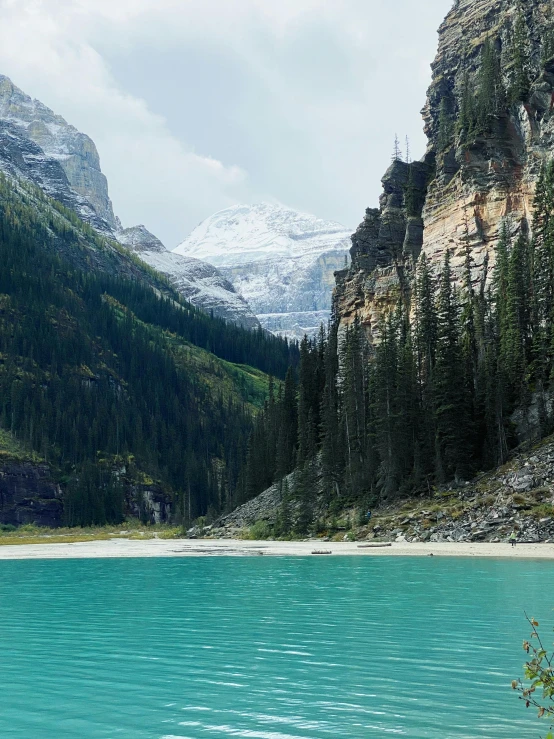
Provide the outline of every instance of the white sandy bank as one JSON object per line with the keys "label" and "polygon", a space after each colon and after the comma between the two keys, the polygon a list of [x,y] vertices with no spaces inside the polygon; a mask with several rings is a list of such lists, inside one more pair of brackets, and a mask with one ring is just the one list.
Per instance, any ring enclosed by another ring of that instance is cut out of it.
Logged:
{"label": "white sandy bank", "polygon": [[330,556],[427,556],[481,557],[554,559],[554,544],[518,544],[514,549],[507,543],[496,544],[488,543],[394,543],[391,547],[367,548],[362,542],[263,542],[228,540],[145,540],[111,539],[113,540],[76,543],[17,545],[0,545],[0,560],[17,559],[111,558],[134,557],[238,556],[311,556],[314,551],[332,552]]}

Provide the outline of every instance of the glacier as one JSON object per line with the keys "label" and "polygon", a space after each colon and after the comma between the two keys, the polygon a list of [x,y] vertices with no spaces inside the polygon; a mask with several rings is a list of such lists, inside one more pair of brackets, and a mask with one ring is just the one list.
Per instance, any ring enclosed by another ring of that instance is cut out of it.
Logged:
{"label": "glacier", "polygon": [[340,224],[297,211],[278,204],[260,203],[252,205],[236,205],[218,212],[201,223],[172,253],[197,258],[215,265],[246,300],[264,328],[274,333],[293,339],[301,339],[305,334],[314,335],[329,319],[335,271],[343,269],[348,263],[352,230]]}

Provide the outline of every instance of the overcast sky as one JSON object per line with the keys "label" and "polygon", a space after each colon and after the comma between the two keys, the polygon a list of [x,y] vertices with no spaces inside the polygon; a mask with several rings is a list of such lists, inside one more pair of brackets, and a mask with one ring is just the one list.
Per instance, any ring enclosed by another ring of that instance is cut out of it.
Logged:
{"label": "overcast sky", "polygon": [[0,72],[91,136],[98,147],[116,212],[126,226],[143,223],[172,249],[202,220],[221,208],[240,202],[273,201],[354,227],[360,221],[367,206],[377,204],[382,175],[390,159],[395,131],[402,140],[409,134],[414,159],[423,155],[425,144],[420,116],[437,42],[437,29],[453,0],[153,0],[0,0]]}

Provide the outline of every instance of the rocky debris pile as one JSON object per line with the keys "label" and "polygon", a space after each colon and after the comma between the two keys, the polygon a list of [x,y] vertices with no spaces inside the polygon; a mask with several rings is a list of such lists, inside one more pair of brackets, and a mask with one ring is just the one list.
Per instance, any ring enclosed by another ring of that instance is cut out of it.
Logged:
{"label": "rocky debris pile", "polygon": [[517,532],[519,541],[531,542],[554,541],[554,439],[551,437],[530,452],[523,452],[514,457],[509,463],[495,472],[483,476],[461,488],[451,488],[438,491],[434,497],[417,504],[413,502],[407,503],[397,512],[379,511],[372,526],[365,531],[368,538],[385,538],[397,541],[450,542],[498,542],[506,539],[513,529]]}
{"label": "rocky debris pile", "polygon": [[[321,498],[314,507],[315,518],[319,521],[319,530],[337,538],[346,539],[407,542],[498,542],[507,540],[514,529],[520,542],[554,541],[554,437],[550,437],[529,451],[520,451],[505,466],[459,486],[452,486],[437,490],[432,497],[410,499],[373,510],[371,522],[361,527],[354,525],[361,515],[359,510],[343,510],[337,526],[337,514],[331,518]],[[282,501],[280,486],[274,485],[260,495],[220,518],[209,526],[191,528],[187,534],[191,537],[231,538],[241,536],[247,529],[260,522],[267,523],[271,529],[277,518]],[[294,490],[294,482],[292,474],[288,479],[289,489]],[[297,504],[291,503],[293,516]]]}
{"label": "rocky debris pile", "polygon": [[280,506],[282,502],[282,493],[279,485],[274,485],[256,497],[240,506],[229,514],[222,516],[211,525],[200,529],[196,527],[187,532],[189,536],[195,536],[208,535],[220,538],[232,538],[239,535],[244,530],[258,522],[262,521],[272,524],[274,523]]}

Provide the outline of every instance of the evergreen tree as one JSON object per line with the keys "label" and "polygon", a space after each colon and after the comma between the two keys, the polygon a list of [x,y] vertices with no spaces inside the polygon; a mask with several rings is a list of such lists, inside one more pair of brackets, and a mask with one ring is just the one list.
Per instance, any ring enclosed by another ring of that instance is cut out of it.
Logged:
{"label": "evergreen tree", "polygon": [[294,525],[294,529],[297,534],[302,535],[307,534],[314,520],[314,509],[317,498],[318,490],[318,485],[317,464],[315,459],[311,459],[298,469],[295,474],[293,495],[297,502],[297,515]]}
{"label": "evergreen tree", "polygon": [[482,46],[481,61],[477,81],[477,101],[476,105],[477,123],[479,130],[485,133],[489,133],[492,119],[502,111],[505,103],[505,95],[500,64],[500,57],[491,39],[487,38]]}
{"label": "evergreen tree", "polygon": [[471,142],[475,135],[475,130],[477,126],[477,117],[475,99],[471,79],[468,71],[466,71],[463,76],[460,94],[460,98],[458,124],[458,130],[460,134],[462,143],[467,144]]}
{"label": "evergreen tree", "polygon": [[281,488],[281,503],[278,512],[276,522],[275,532],[278,537],[285,537],[290,535],[293,526],[291,506],[291,502],[289,485],[287,477],[279,483]]}
{"label": "evergreen tree", "polygon": [[530,47],[529,32],[525,15],[521,3],[517,9],[513,28],[510,40],[508,54],[508,60],[510,75],[509,103],[517,103],[525,100],[528,94],[530,86]]}
{"label": "evergreen tree", "polygon": [[293,370],[289,368],[285,380],[282,401],[279,407],[280,417],[279,429],[276,438],[277,443],[276,456],[276,471],[277,479],[281,479],[292,471],[295,465],[298,434],[297,388]]}
{"label": "evergreen tree", "polygon": [[343,428],[340,422],[338,375],[339,370],[338,355],[337,326],[331,326],[324,359],[325,377],[325,383],[321,408],[321,457],[323,490],[327,501],[341,495],[341,488],[344,477],[344,449]]}
{"label": "evergreen tree", "polygon": [[397,134],[395,134],[395,138],[393,151],[392,160],[393,162],[402,161],[402,156],[400,146],[400,142]]}
{"label": "evergreen tree", "polygon": [[321,371],[320,373],[320,356],[314,344],[305,336],[301,343],[300,354],[298,393],[298,450],[297,461],[301,466],[316,452],[318,439]]}
{"label": "evergreen tree", "polygon": [[435,403],[436,430],[435,459],[438,480],[444,481],[453,475],[464,477],[468,474],[471,455],[468,447],[470,432],[468,400],[464,375],[459,330],[459,319],[460,311],[457,297],[453,288],[450,261],[450,254],[447,250],[440,280],[437,304],[437,329],[436,362],[434,370],[433,387]]}
{"label": "evergreen tree", "polygon": [[505,298],[505,308],[502,312],[503,319],[500,325],[500,358],[503,364],[507,382],[508,402],[513,405],[517,400],[522,398],[526,367],[529,318],[529,242],[522,232],[509,253]]}
{"label": "evergreen tree", "polygon": [[348,329],[342,348],[342,385],[341,404],[344,420],[347,467],[348,473],[346,483],[351,491],[363,489],[367,482],[367,475],[368,471],[365,464],[367,445],[367,383],[365,347],[361,327],[357,319]]}

